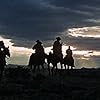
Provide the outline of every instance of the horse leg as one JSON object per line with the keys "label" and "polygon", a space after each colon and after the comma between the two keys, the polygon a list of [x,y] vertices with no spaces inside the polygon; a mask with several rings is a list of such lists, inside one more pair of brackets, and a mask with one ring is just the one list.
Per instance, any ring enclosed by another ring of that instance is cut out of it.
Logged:
{"label": "horse leg", "polygon": [[49,74],[50,76],[50,63],[48,63],[48,68]]}
{"label": "horse leg", "polygon": [[62,62],[60,62],[61,68],[62,69],[63,69]]}
{"label": "horse leg", "polygon": [[74,69],[72,68],[76,66],[73,65],[72,64],[71,69]]}
{"label": "horse leg", "polygon": [[[52,70],[51,68],[52,76],[54,75],[54,70],[55,66],[53,64]],[[56,65],[56,67],[57,67],[57,66]]]}
{"label": "horse leg", "polygon": [[43,64],[41,65],[43,70],[44,70],[44,65]]}
{"label": "horse leg", "polygon": [[58,67],[57,69],[57,64],[56,63],[55,67],[56,65],[55,76],[57,72]]}
{"label": "horse leg", "polygon": [[30,70],[32,70],[32,65],[29,65]]}
{"label": "horse leg", "polygon": [[56,64],[56,71],[58,69]]}
{"label": "horse leg", "polygon": [[68,71],[69,69],[69,64],[68,66]]}
{"label": "horse leg", "polygon": [[64,64],[65,69],[66,71],[66,64]]}
{"label": "horse leg", "polygon": [[35,73],[36,67],[36,65],[34,65],[33,73],[34,71]]}
{"label": "horse leg", "polygon": [[40,71],[40,65],[36,65],[38,66],[38,71]]}
{"label": "horse leg", "polygon": [[56,66],[55,75],[57,72],[57,68],[58,70],[57,66],[57,62],[56,64],[53,64],[52,71],[52,77],[54,74],[54,69]]}
{"label": "horse leg", "polygon": [[1,69],[0,71],[0,82],[1,80],[3,75],[3,71]]}
{"label": "horse leg", "polygon": [[0,82],[1,80],[3,75],[3,71],[0,71]]}
{"label": "horse leg", "polygon": [[2,67],[0,70],[0,81],[1,81],[3,76],[4,66],[0,66]]}

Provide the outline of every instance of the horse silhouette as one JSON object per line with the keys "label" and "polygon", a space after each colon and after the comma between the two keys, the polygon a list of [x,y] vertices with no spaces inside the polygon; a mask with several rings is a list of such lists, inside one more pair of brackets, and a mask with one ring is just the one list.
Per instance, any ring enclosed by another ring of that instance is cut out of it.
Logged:
{"label": "horse silhouette", "polygon": [[[27,65],[29,65],[31,70],[35,71],[37,66],[38,68],[39,70],[39,66],[42,66],[42,69],[44,69],[45,57],[45,53],[43,56],[39,56],[35,53],[32,53],[29,59],[29,64]],[[34,68],[33,69],[33,67],[34,67]]]}
{"label": "horse silhouette", "polygon": [[4,68],[4,67],[6,64],[6,57],[10,57],[9,47],[5,47],[5,48],[2,49],[4,50],[0,50],[0,81],[1,79],[3,74]]}
{"label": "horse silhouette", "polygon": [[[49,55],[48,54],[46,58],[47,58],[48,69],[50,74],[50,62],[53,66],[51,70],[52,72],[52,76],[53,74],[54,68],[56,67],[57,70],[57,64],[60,63],[61,67],[62,70],[62,60],[64,60],[58,57],[58,56],[53,54],[53,53],[50,52]],[[62,56],[62,58],[63,58],[63,57]]]}

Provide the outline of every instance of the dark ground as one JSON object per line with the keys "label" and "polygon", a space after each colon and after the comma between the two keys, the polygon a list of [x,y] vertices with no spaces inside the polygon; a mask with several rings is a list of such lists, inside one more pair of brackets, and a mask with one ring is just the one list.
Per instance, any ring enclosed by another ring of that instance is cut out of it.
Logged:
{"label": "dark ground", "polygon": [[0,100],[100,100],[100,69],[84,69],[86,68],[80,69],[75,69],[67,71],[63,70],[57,70],[57,71],[56,75],[52,76],[49,76],[47,71],[39,71],[33,74],[31,72],[31,75],[28,69],[20,69],[20,70],[16,68],[8,68],[10,69],[6,69],[2,79],[0,83]]}

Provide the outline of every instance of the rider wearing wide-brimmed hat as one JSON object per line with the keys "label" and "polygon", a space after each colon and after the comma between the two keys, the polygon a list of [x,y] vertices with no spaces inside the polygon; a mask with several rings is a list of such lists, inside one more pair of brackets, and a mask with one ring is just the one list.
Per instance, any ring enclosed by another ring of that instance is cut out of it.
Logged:
{"label": "rider wearing wide-brimmed hat", "polygon": [[53,54],[60,57],[62,56],[62,44],[60,42],[61,38],[60,37],[56,37],[56,41],[54,41],[53,48]]}
{"label": "rider wearing wide-brimmed hat", "polygon": [[43,56],[44,52],[44,48],[41,41],[40,40],[36,40],[36,44],[31,48],[36,51],[34,52],[39,56]]}

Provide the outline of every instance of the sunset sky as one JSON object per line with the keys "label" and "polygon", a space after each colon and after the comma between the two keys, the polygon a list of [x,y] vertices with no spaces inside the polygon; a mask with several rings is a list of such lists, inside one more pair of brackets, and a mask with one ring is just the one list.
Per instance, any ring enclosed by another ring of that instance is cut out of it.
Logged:
{"label": "sunset sky", "polygon": [[18,38],[34,39],[39,38],[47,39],[51,39],[55,36],[60,32],[62,32],[66,29],[70,27],[76,27],[100,25],[100,0],[0,0],[0,34],[6,34],[13,38],[15,37]]}
{"label": "sunset sky", "polygon": [[[76,48],[73,52],[75,53],[73,54],[81,55],[81,57],[76,57],[76,59],[80,59],[81,60],[85,58],[83,57],[82,57],[81,53],[87,53],[85,54],[86,60],[88,56],[90,59],[90,55],[92,55],[93,59],[91,60],[97,65],[93,65],[96,66],[100,65],[100,14],[100,0],[0,0],[0,40],[2,40],[9,39],[7,40],[8,42],[10,38],[10,42],[5,45],[10,45],[10,48],[13,56],[12,57],[14,62],[18,64],[18,59],[22,57],[21,54],[24,50],[25,52],[24,57],[26,53],[27,56],[27,51],[29,55],[30,54],[30,50],[35,43],[36,40],[39,39],[42,41],[45,48],[51,48],[56,36],[60,36],[62,40],[64,52],[66,50],[68,45],[70,45],[74,48]],[[93,51],[93,54],[89,54],[89,56],[88,55],[88,51]],[[17,55],[16,57],[15,51],[18,52],[19,56]],[[25,61],[29,58],[24,58],[26,59]],[[84,64],[88,62],[83,62]],[[76,61],[78,64],[80,63]],[[23,60],[22,65],[24,62]],[[12,61],[13,60],[9,61],[12,62]]]}

